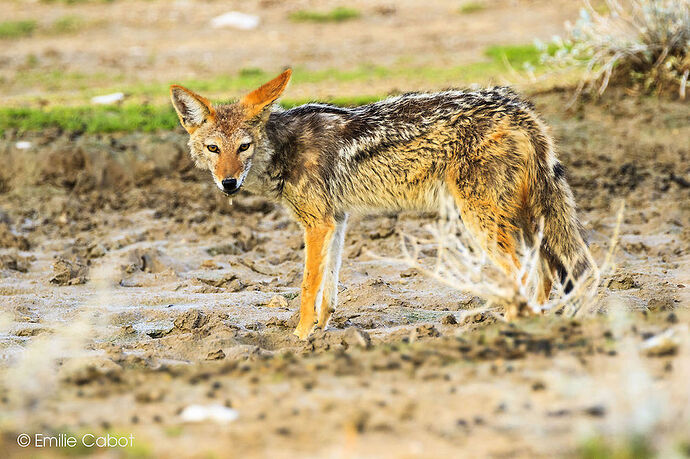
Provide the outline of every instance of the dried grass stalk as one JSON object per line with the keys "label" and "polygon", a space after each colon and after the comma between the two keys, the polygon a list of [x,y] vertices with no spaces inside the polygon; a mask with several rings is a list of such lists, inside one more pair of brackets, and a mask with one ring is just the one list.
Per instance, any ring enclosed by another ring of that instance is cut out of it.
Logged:
{"label": "dried grass stalk", "polygon": [[[549,300],[542,304],[537,301],[540,271],[543,261],[540,249],[542,237],[541,231],[530,246],[522,240],[520,254],[521,269],[510,276],[494,262],[479,245],[464,226],[451,199],[442,206],[441,218],[434,224],[425,226],[431,237],[422,238],[402,233],[401,238],[403,255],[402,262],[441,284],[480,298],[486,302],[484,309],[500,306],[519,312],[525,310],[534,313],[562,311],[566,315],[571,317],[583,313],[590,313],[596,309],[598,289],[602,276],[614,270],[614,257],[624,210],[624,204],[619,210],[616,224],[605,259],[599,266],[588,252],[592,269],[573,281],[573,289],[566,294],[561,283],[556,282],[556,287]],[[436,256],[432,264],[420,259],[421,250],[430,244],[436,247]]]}
{"label": "dried grass stalk", "polygon": [[602,8],[594,8],[589,0],[583,0],[585,7],[575,25],[570,28],[569,38],[565,40],[556,38],[549,47],[550,52],[545,54],[545,60],[552,64],[568,67],[577,66],[585,68],[585,74],[578,87],[571,103],[585,90],[603,94],[611,82],[618,81],[625,84],[631,83],[646,92],[661,92],[673,87],[684,100],[690,72],[690,0],[606,0]]}

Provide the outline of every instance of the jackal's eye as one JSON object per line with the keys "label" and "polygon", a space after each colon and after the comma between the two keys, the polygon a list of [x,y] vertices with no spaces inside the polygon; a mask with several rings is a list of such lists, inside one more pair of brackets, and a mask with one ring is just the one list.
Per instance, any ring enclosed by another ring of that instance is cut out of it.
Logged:
{"label": "jackal's eye", "polygon": [[250,143],[243,143],[239,145],[238,152],[242,152],[246,151],[250,147]]}
{"label": "jackal's eye", "polygon": [[220,151],[219,147],[216,145],[210,144],[212,145],[207,145],[207,148],[210,152],[215,153],[219,153]]}

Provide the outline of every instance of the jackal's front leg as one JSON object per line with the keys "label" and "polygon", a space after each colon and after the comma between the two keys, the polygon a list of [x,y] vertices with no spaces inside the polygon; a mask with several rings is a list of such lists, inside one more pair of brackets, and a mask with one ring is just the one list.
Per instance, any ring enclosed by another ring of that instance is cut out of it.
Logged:
{"label": "jackal's front leg", "polygon": [[305,231],[305,250],[306,254],[305,265],[301,294],[300,319],[294,334],[301,339],[306,339],[313,330],[316,324],[316,310],[321,299],[321,290],[326,258],[330,242],[333,236],[335,225],[331,220],[317,225],[306,226]]}
{"label": "jackal's front leg", "polygon": [[347,215],[345,215],[340,219],[338,219],[334,233],[331,239],[330,246],[328,251],[323,286],[323,296],[320,307],[318,311],[318,319],[317,328],[325,329],[331,316],[334,311],[337,304],[338,284],[339,271],[341,266]]}

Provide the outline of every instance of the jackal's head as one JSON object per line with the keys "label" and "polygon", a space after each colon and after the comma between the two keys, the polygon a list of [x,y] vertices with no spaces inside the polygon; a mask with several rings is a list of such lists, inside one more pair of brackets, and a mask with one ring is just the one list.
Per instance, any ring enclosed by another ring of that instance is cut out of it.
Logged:
{"label": "jackal's head", "polygon": [[254,156],[257,151],[262,129],[270,114],[270,106],[282,94],[291,76],[291,70],[289,69],[274,79],[248,94],[238,102],[230,104],[213,106],[209,100],[187,89],[177,85],[171,86],[171,99],[182,125],[190,135],[189,145],[193,159],[198,167],[209,168],[218,187],[229,196],[239,191],[251,167]]}

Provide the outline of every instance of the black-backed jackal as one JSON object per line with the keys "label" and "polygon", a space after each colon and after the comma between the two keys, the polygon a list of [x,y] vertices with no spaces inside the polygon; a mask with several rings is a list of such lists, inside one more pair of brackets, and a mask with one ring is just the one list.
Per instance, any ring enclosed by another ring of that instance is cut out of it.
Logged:
{"label": "black-backed jackal", "polygon": [[541,272],[540,300],[548,299],[554,272],[565,282],[567,273],[575,278],[588,268],[587,250],[579,229],[573,198],[547,130],[531,105],[506,87],[480,90],[406,94],[355,108],[344,108],[323,104],[306,104],[285,111],[274,103],[286,88],[292,72],[288,70],[233,104],[214,106],[205,98],[177,85],[171,87],[171,98],[181,122],[190,135],[189,146],[197,166],[210,169],[216,185],[229,196],[243,188],[279,200],[289,208],[305,228],[306,259],[301,294],[300,320],[294,334],[304,340],[315,327],[325,328],[336,305],[338,274],[348,213],[412,209],[437,210],[442,196],[453,196],[464,224],[495,262],[511,275],[520,267],[516,251],[516,235],[534,236],[543,222],[542,256],[546,261]]}

